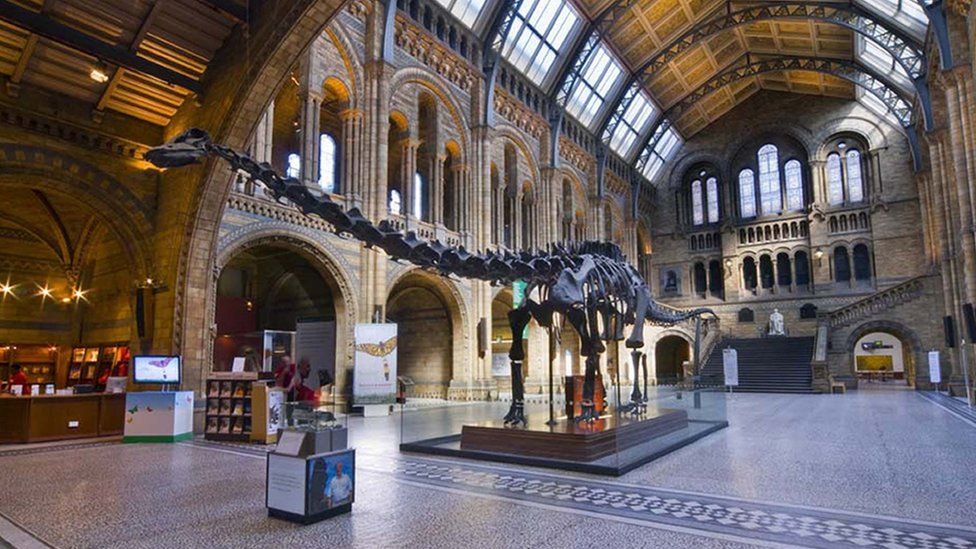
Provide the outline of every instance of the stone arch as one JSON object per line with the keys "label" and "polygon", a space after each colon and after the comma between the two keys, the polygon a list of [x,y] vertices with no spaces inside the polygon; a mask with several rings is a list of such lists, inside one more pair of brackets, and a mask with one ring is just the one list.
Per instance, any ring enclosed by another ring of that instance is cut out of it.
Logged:
{"label": "stone arch", "polygon": [[[681,360],[694,361],[694,338],[685,330],[679,327],[672,327],[656,333],[650,340],[647,349],[649,360],[653,361],[649,366],[649,370],[658,384],[677,381],[684,378],[684,373],[681,367]],[[679,341],[684,343],[680,348],[676,345]]]}
{"label": "stone arch", "polygon": [[[262,222],[247,225],[221,239],[217,246],[211,284],[207,291],[204,309],[212,323],[216,310],[216,284],[222,270],[233,257],[252,248],[264,245],[271,245],[287,249],[301,255],[316,269],[331,291],[336,312],[336,387],[340,389],[344,386],[347,372],[351,367],[354,355],[354,328],[359,315],[358,284],[353,284],[352,267],[325,239],[308,229],[289,227],[278,222]],[[204,341],[205,351],[213,356],[213,333]],[[201,375],[197,386],[192,385],[189,375],[185,385],[195,389],[202,389],[205,375]]]}
{"label": "stone arch", "polygon": [[729,160],[727,168],[738,173],[731,164],[738,155],[743,152],[743,149],[754,143],[759,144],[755,147],[761,146],[761,141],[784,137],[793,139],[804,149],[807,159],[812,158],[812,154],[820,144],[816,140],[815,132],[807,127],[797,124],[788,126],[772,123],[765,123],[753,127],[752,131],[727,142],[720,156]]}
{"label": "stone arch", "polygon": [[344,67],[350,82],[349,89],[355,93],[351,93],[350,107],[358,106],[360,102],[361,85],[363,81],[361,60],[356,56],[356,50],[344,26],[337,21],[333,21],[324,29],[323,33],[337,50],[343,61]]}
{"label": "stone arch", "polygon": [[685,177],[694,166],[701,165],[709,165],[714,167],[718,171],[720,192],[720,196],[724,196],[726,187],[730,178],[728,171],[727,161],[723,159],[719,152],[712,149],[704,149],[689,152],[675,160],[672,165],[673,169],[671,175],[668,179],[668,189],[680,189],[685,182]]}
{"label": "stone arch", "polygon": [[502,124],[494,128],[495,136],[504,138],[510,141],[524,156],[531,171],[531,176],[533,181],[540,181],[540,174],[537,160],[517,129],[507,125]]}
{"label": "stone arch", "polygon": [[[450,373],[450,378],[442,396],[448,397],[450,381],[461,378],[461,365],[466,365],[471,354],[470,349],[471,341],[470,337],[471,329],[468,301],[458,287],[450,280],[416,267],[401,269],[387,284],[388,291],[384,303],[384,310],[397,300],[416,288],[421,288],[431,293],[440,300],[446,310],[451,323],[451,337],[452,343]],[[403,288],[402,285],[410,282],[414,284]]]}
{"label": "stone arch", "polygon": [[114,177],[87,163],[53,150],[12,143],[0,144],[0,186],[37,189],[43,191],[68,196],[86,205],[109,229],[132,260],[135,267],[133,274],[139,279],[155,276],[147,247],[148,236],[153,232],[153,213],[151,208],[133,192]]}
{"label": "stone arch", "polygon": [[[297,52],[305,51],[349,0],[294,0],[275,12],[274,20],[253,29],[248,48],[223,48],[230,52],[230,58],[208,71],[208,82],[232,83],[237,85],[202,95],[203,103],[198,109],[185,109],[171,123],[165,136],[169,138],[191,126],[207,129],[217,142],[237,150],[243,150],[267,107],[291,69]],[[187,208],[176,213],[187,217],[183,233],[177,235],[172,260],[175,266],[174,280],[172,341],[168,351],[181,353],[187,366],[200,368],[207,359],[204,351],[183,346],[184,341],[207,340],[210,329],[205,310],[195,303],[212,286],[211,275],[221,219],[234,176],[226,162],[210,159],[199,167],[181,171],[168,178],[167,185],[189,195]]]}
{"label": "stone arch", "polygon": [[839,134],[850,134],[867,145],[867,150],[862,152],[866,153],[870,150],[889,148],[889,141],[885,130],[877,123],[862,117],[853,116],[851,117],[837,118],[826,122],[813,137],[817,144],[814,156],[811,156],[811,160],[826,160],[826,144]]}
{"label": "stone arch", "polygon": [[[905,364],[906,377],[910,366],[916,378],[928,379],[928,363],[926,359],[926,352],[918,335],[913,329],[900,322],[892,320],[871,320],[858,325],[850,331],[843,348],[843,363],[848,366],[850,375],[856,376],[854,361],[854,346],[864,336],[873,332],[883,332],[894,336],[902,342],[903,348],[907,347],[906,357],[910,358],[911,364]],[[911,379],[910,384],[915,386],[915,380]]]}
{"label": "stone arch", "polygon": [[463,147],[467,149],[469,141],[467,134],[468,123],[465,115],[465,111],[457,101],[455,94],[447,92],[448,84],[438,75],[428,70],[415,67],[400,69],[392,76],[389,86],[389,97],[393,99],[400,90],[408,84],[416,84],[424,88],[436,97],[440,103],[444,105],[455,124]]}

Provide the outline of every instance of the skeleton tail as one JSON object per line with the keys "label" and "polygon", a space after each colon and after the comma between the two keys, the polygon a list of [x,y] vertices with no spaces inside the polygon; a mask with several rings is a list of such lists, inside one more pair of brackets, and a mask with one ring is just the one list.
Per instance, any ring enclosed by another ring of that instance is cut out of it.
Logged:
{"label": "skeleton tail", "polygon": [[651,297],[647,312],[646,319],[652,323],[664,325],[673,325],[689,319],[708,316],[717,321],[718,317],[711,308],[698,308],[687,310],[672,309],[657,302]]}

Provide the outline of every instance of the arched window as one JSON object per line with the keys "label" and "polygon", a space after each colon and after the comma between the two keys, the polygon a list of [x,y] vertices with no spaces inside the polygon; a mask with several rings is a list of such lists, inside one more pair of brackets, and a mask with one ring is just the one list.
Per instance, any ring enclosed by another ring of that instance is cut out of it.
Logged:
{"label": "arched window", "polygon": [[869,250],[865,244],[856,244],[853,249],[853,256],[854,278],[858,281],[866,281],[871,279],[871,264]]}
{"label": "arched window", "polygon": [[830,205],[837,205],[844,203],[844,195],[841,168],[840,154],[832,153],[827,156],[826,166],[828,195],[828,201]]}
{"label": "arched window", "polygon": [[775,279],[773,264],[771,257],[765,254],[760,257],[759,265],[760,277],[760,281],[762,288],[768,289],[773,287]]}
{"label": "arched window", "polygon": [[757,280],[756,261],[751,257],[746,257],[743,261],[743,280],[745,288],[749,290],[755,290],[757,287]]}
{"label": "arched window", "polygon": [[777,278],[777,285],[786,287],[791,286],[793,279],[790,256],[785,252],[781,252],[776,256]]}
{"label": "arched window", "polygon": [[320,135],[320,164],[319,185],[322,191],[329,193],[335,193],[338,191],[337,186],[337,150],[336,143],[333,137],[326,133]]}
{"label": "arched window", "polygon": [[849,282],[851,279],[851,269],[848,252],[846,248],[842,246],[837,246],[834,251],[834,261],[835,281],[840,282]]}
{"label": "arched window", "polygon": [[785,180],[787,209],[792,210],[803,210],[804,204],[802,173],[802,168],[800,163],[797,159],[792,159],[786,163],[784,168],[785,176]]}
{"label": "arched window", "polygon": [[778,150],[773,144],[768,144],[761,147],[758,152],[759,178],[761,209],[762,214],[779,213],[782,209],[782,202],[780,190],[780,180],[778,158]]}
{"label": "arched window", "polygon": [[419,173],[415,173],[412,194],[412,203],[413,214],[420,219],[424,218],[424,181],[422,175]]}
{"label": "arched window", "polygon": [[707,289],[707,279],[705,266],[700,261],[694,264],[693,275],[694,293],[701,297],[705,297]]}
{"label": "arched window", "polygon": [[692,205],[692,219],[694,225],[702,225],[704,222],[703,199],[702,192],[702,182],[696,179],[691,185]]}
{"label": "arched window", "polygon": [[708,279],[709,293],[712,297],[723,298],[724,294],[724,272],[722,264],[719,260],[715,259],[710,261],[708,267]]}
{"label": "arched window", "polygon": [[707,210],[707,218],[709,223],[716,223],[719,219],[719,205],[717,179],[714,177],[709,177],[706,182]]}
{"label": "arched window", "polygon": [[794,257],[795,273],[795,279],[797,286],[807,286],[810,282],[810,268],[808,256],[807,252],[800,250],[802,251],[797,251]]}
{"label": "arched window", "polygon": [[750,169],[743,169],[738,175],[739,185],[740,216],[743,218],[756,217],[756,212],[755,185],[754,172]]}
{"label": "arched window", "polygon": [[389,194],[389,211],[391,214],[398,215],[402,214],[402,197],[400,191],[396,189],[392,189]]}
{"label": "arched window", "polygon": [[848,199],[851,202],[862,202],[864,197],[861,164],[859,151],[855,149],[850,149],[846,154],[847,185]]}
{"label": "arched window", "polygon": [[294,153],[290,153],[287,158],[287,162],[286,177],[299,178],[301,170],[301,159],[300,155]]}

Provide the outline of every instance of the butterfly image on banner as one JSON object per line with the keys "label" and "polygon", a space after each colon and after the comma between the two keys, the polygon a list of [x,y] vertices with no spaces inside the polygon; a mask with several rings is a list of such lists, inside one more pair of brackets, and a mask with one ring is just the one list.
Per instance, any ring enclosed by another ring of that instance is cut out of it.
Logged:
{"label": "butterfly image on banner", "polygon": [[356,350],[364,352],[375,357],[383,357],[388,355],[396,349],[397,341],[397,336],[394,336],[389,339],[380,343],[360,343],[356,345]]}

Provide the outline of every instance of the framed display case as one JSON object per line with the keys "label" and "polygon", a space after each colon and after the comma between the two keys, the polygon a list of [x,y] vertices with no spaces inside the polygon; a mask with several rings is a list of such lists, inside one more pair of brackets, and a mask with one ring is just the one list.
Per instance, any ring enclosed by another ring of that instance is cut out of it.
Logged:
{"label": "framed display case", "polygon": [[130,357],[129,348],[123,344],[108,344],[98,346],[76,347],[72,348],[68,369],[66,385],[69,387],[81,384],[90,384],[95,385],[106,371],[111,376],[127,376]]}

